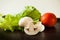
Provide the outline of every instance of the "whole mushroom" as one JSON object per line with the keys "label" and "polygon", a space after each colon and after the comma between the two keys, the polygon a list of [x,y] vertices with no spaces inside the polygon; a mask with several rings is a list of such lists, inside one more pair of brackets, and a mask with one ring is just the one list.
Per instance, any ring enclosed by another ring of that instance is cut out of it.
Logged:
{"label": "whole mushroom", "polygon": [[32,18],[28,17],[23,17],[25,18],[21,18],[19,22],[19,26],[25,27],[24,28],[24,32],[28,35],[35,35],[39,33],[40,32],[44,31],[45,28],[44,25],[43,26],[41,22],[34,22]]}
{"label": "whole mushroom", "polygon": [[33,19],[29,17],[24,17],[20,19],[18,25],[19,23],[19,26],[25,27],[28,23],[33,21]]}

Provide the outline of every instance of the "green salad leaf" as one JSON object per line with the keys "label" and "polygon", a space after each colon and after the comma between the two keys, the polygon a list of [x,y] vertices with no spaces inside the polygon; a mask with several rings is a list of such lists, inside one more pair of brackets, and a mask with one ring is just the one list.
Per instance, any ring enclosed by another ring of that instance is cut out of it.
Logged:
{"label": "green salad leaf", "polygon": [[5,31],[8,30],[12,31],[13,33],[13,31],[18,29],[18,30],[22,29],[18,26],[18,21],[16,17],[10,14],[7,14],[4,19],[5,20],[1,23],[0,27],[4,29]]}
{"label": "green salad leaf", "polygon": [[35,7],[31,6],[26,6],[24,10],[22,11],[23,12],[18,14],[23,17],[27,16],[30,17],[35,21],[40,19],[41,15],[41,14]]}

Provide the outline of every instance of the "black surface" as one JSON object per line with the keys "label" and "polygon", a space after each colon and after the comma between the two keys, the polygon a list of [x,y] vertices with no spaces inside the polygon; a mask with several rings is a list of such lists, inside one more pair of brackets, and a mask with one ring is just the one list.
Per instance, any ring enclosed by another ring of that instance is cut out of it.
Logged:
{"label": "black surface", "polygon": [[57,23],[54,28],[46,28],[44,32],[40,33],[36,34],[38,35],[32,36],[27,35],[23,32],[19,31],[12,32],[6,31],[6,32],[0,29],[0,40],[60,40],[60,19],[58,19]]}

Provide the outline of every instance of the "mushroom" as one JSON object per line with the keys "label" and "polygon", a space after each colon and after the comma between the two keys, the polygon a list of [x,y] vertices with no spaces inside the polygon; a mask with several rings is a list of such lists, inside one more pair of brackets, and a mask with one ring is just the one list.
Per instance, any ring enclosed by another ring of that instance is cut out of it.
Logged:
{"label": "mushroom", "polygon": [[24,32],[28,35],[35,35],[39,32],[39,28],[36,26],[31,22],[25,27],[24,28]]}
{"label": "mushroom", "polygon": [[24,32],[28,35],[35,35],[39,32],[45,31],[43,30],[45,29],[44,24],[43,26],[41,22],[39,22],[35,23],[32,18],[28,17],[23,17],[25,18],[21,18],[19,22],[19,26],[25,27],[24,28]]}
{"label": "mushroom", "polygon": [[20,19],[18,25],[19,23],[19,26],[25,27],[28,23],[33,21],[33,19],[29,17],[25,17]]}
{"label": "mushroom", "polygon": [[38,23],[34,25],[38,27],[40,32],[44,31],[45,29],[44,24],[43,26],[41,22],[36,22]]}

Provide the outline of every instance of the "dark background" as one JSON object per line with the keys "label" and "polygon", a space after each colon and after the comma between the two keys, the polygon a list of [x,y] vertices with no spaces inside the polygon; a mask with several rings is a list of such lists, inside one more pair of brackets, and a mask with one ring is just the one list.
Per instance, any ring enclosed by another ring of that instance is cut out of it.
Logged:
{"label": "dark background", "polygon": [[44,32],[40,33],[36,34],[38,35],[32,36],[27,35],[23,32],[19,31],[12,32],[8,31],[4,31],[0,29],[0,40],[60,40],[60,19],[58,17],[57,21],[58,19],[57,23],[54,28],[46,28]]}

